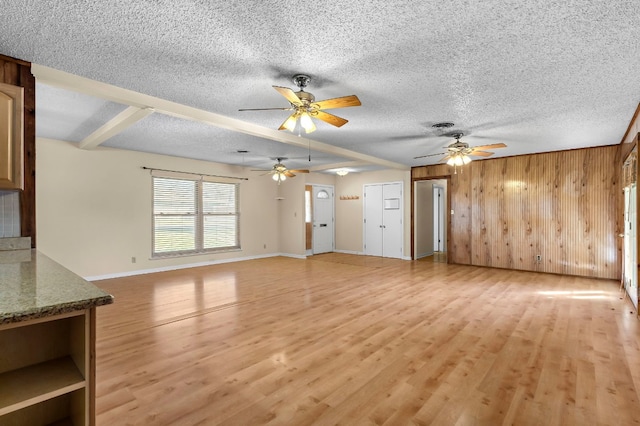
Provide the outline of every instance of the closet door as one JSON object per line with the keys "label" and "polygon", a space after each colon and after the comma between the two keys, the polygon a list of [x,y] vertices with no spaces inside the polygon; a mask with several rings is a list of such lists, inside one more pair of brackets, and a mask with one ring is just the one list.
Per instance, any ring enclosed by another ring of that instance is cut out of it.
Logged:
{"label": "closet door", "polygon": [[382,185],[364,185],[364,192],[364,254],[374,256],[383,256],[383,231],[382,192]]}
{"label": "closet door", "polygon": [[367,255],[387,257],[402,258],[403,238],[402,216],[403,208],[402,183],[390,183],[386,184],[364,185],[364,254]]}
{"label": "closet door", "polygon": [[395,183],[391,184],[382,184],[382,217],[383,242],[382,257],[402,258],[403,235],[402,218],[402,183]]}

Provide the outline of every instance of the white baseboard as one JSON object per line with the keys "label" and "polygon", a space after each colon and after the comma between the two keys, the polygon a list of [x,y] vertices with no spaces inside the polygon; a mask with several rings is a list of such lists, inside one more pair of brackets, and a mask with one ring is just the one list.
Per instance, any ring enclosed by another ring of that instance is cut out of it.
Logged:
{"label": "white baseboard", "polygon": [[[347,254],[360,255],[365,255],[364,252],[353,251],[341,250],[334,250],[334,252],[339,253]],[[412,260],[410,256],[403,256],[398,259],[405,260]]]}
{"label": "white baseboard", "polygon": [[423,253],[416,256],[416,259],[419,259],[425,257],[434,255],[434,254],[433,250],[432,252]]}
{"label": "white baseboard", "polygon": [[365,253],[356,251],[340,250],[334,250],[334,252],[339,253],[347,254],[360,255],[365,255],[363,254]]}
{"label": "white baseboard", "polygon": [[308,257],[305,255],[292,254],[284,253],[279,253],[278,256],[288,257],[290,258],[301,259],[305,259]]}
{"label": "white baseboard", "polygon": [[[176,270],[205,266],[243,261],[282,256],[289,257],[293,257],[297,255],[292,255],[277,253],[270,253],[272,254],[250,256],[226,259],[214,260],[178,265],[176,265],[140,270],[129,271],[117,273],[94,276],[82,277],[88,281],[93,281],[116,278],[120,278],[124,277]],[[298,257],[304,259],[304,256]]]}
{"label": "white baseboard", "polygon": [[[94,281],[117,278],[161,272],[207,266],[251,260],[281,256],[286,257],[303,260],[308,259],[306,255],[286,253],[271,253],[273,254],[259,255],[217,260],[213,260],[179,265],[175,265],[155,268],[122,272],[110,274],[82,277],[88,281]],[[360,255],[364,255],[363,252],[340,250],[333,250],[338,253]],[[409,257],[402,257],[401,260],[413,260]]]}

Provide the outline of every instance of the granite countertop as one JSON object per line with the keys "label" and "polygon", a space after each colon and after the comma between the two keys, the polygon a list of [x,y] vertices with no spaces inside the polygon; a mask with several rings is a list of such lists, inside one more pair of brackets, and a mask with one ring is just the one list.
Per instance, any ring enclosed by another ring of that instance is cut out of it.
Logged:
{"label": "granite countertop", "polygon": [[0,324],[11,323],[65,313],[113,303],[113,297],[82,278],[36,250],[26,249],[0,252]]}

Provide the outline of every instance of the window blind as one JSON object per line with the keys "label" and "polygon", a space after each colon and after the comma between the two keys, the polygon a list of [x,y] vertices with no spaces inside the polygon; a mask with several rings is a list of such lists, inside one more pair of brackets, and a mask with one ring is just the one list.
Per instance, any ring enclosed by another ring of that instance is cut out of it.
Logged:
{"label": "window blind", "polygon": [[239,249],[239,205],[238,201],[239,185],[234,183],[226,183],[197,180],[153,177],[153,256],[188,254],[221,250]]}

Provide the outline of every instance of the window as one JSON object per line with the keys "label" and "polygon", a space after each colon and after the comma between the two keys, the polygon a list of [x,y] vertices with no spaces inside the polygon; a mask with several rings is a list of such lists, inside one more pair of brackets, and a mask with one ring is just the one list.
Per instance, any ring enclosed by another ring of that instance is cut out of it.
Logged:
{"label": "window", "polygon": [[180,178],[181,179],[153,176],[153,257],[188,254],[239,249],[239,217],[238,198],[239,184],[217,182]]}
{"label": "window", "polygon": [[329,199],[330,197],[327,191],[325,190],[319,190],[316,196],[319,199]]}

